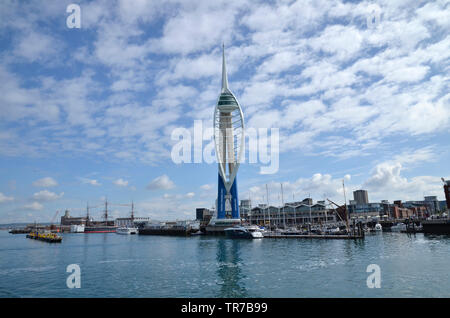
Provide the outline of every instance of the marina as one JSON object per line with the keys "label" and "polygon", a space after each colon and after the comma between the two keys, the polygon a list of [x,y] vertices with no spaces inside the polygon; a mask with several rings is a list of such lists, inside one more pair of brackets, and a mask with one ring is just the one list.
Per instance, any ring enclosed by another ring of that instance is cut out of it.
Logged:
{"label": "marina", "polygon": [[[181,237],[175,236],[117,235],[113,233],[101,233],[93,235],[83,235],[68,232],[60,244],[48,244],[0,231],[0,297],[253,297],[450,297],[450,286],[442,283],[448,281],[448,265],[450,261],[450,238],[446,236],[389,232],[365,236],[365,240],[277,239],[228,239],[223,236],[197,236]],[[367,274],[366,269],[369,264],[377,264],[381,267],[382,280],[381,289],[370,289],[366,287]],[[82,275],[81,289],[68,289],[65,283],[68,276],[66,269],[69,264],[79,264]]]}
{"label": "marina", "polygon": [[436,298],[450,298],[450,0],[418,1],[310,1],[306,0],[258,1],[239,0],[213,1],[151,1],[147,0],[31,1],[5,0],[0,6],[2,20],[0,89],[0,300],[16,312],[30,311],[30,315],[54,311],[56,301],[68,304],[63,308],[92,314],[91,305],[104,316],[120,307],[138,313],[174,315],[191,313],[214,317],[236,313],[278,315],[324,314],[380,312],[388,308],[373,298],[390,298],[395,307],[413,311],[430,297],[435,308]]}

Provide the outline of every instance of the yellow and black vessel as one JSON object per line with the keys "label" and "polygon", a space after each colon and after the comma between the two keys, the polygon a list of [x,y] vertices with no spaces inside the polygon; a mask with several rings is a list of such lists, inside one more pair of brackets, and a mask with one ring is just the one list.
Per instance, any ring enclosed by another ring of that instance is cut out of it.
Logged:
{"label": "yellow and black vessel", "polygon": [[26,235],[27,238],[34,239],[51,243],[61,243],[62,241],[62,236],[56,233],[48,232],[39,232],[33,231]]}

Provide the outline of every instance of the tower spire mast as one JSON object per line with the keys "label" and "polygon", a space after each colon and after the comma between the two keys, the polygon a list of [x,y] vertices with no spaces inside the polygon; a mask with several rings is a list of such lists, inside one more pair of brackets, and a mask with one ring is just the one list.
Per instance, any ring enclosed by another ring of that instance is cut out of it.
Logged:
{"label": "tower spire mast", "polygon": [[224,47],[224,43],[223,42],[222,49],[223,60],[222,69],[222,92],[228,90],[228,81],[226,68],[225,51]]}

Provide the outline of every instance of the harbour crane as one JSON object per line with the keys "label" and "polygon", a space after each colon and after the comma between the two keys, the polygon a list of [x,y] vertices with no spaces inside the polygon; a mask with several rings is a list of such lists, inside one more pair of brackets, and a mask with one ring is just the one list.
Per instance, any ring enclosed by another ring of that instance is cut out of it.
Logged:
{"label": "harbour crane", "polygon": [[[348,221],[347,213],[348,213],[346,205],[344,206],[340,206],[331,200],[327,198],[327,202],[328,200],[329,202],[337,207],[338,208],[333,210],[335,211],[337,216],[341,219],[341,221],[346,223],[347,229],[348,231],[349,229],[349,225],[347,219]],[[346,220],[344,220],[340,213],[344,208],[344,212]]]}
{"label": "harbour crane", "polygon": [[52,230],[56,229],[56,225],[54,225],[54,222],[56,218],[59,213],[59,211],[58,209],[52,218],[50,224],[50,229]]}

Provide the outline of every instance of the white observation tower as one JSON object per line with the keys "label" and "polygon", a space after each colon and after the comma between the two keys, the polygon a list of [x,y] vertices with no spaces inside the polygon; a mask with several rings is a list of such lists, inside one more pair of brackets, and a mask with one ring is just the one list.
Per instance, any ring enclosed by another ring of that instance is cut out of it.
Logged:
{"label": "white observation tower", "polygon": [[238,195],[236,176],[243,153],[244,133],[244,119],[242,110],[236,98],[228,87],[228,83],[224,47],[223,48],[222,75],[222,88],[214,112],[214,133],[215,149],[218,162],[218,194],[216,206],[216,215],[211,221],[208,227],[218,227],[229,226],[236,223],[240,223],[240,219]]}

